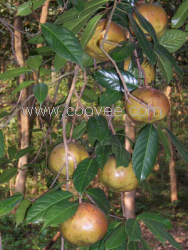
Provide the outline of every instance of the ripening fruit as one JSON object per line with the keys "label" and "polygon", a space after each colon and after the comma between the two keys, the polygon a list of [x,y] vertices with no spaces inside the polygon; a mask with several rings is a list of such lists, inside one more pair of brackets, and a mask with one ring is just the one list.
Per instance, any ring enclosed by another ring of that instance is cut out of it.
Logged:
{"label": "ripening fruit", "polygon": [[148,108],[143,106],[135,100],[130,97],[129,98],[130,104],[127,100],[126,103],[126,110],[127,114],[132,120],[140,122],[148,123],[152,123],[161,120],[166,117],[170,109],[170,105],[168,100],[164,93],[162,91],[149,87],[139,87],[138,89],[134,90],[131,94],[139,100],[147,104]]}
{"label": "ripening fruit", "polygon": [[64,239],[73,244],[80,246],[89,246],[94,244],[102,239],[106,233],[108,228],[108,221],[105,214],[97,207],[89,203],[81,203],[78,208],[78,209],[73,217],[64,222],[60,225],[60,231]]}
{"label": "ripening fruit", "polygon": [[[145,57],[144,60],[142,64],[141,65],[142,68],[144,69],[147,81],[147,83],[150,83],[155,80],[155,70],[152,64],[150,64],[148,60]],[[130,57],[124,61],[124,70],[129,71],[129,67],[131,59],[131,57]]]}
{"label": "ripening fruit", "polygon": [[[143,3],[145,4],[141,4],[136,8],[139,13],[152,25],[156,32],[157,36],[158,37],[159,37],[163,36],[167,28],[168,22],[168,18],[167,14],[164,9],[160,6],[156,4],[150,3]],[[136,15],[134,11],[132,15],[137,22],[140,26],[145,34],[148,35],[148,40],[152,41],[151,40],[151,37],[149,36],[147,31],[140,25]]]}
{"label": "ripening fruit", "polygon": [[118,192],[129,191],[133,190],[137,187],[138,183],[138,181],[133,171],[133,167],[132,162],[130,162],[127,168],[121,166],[117,168],[115,157],[109,157],[109,158],[105,165],[103,169],[99,169],[98,174],[99,180],[105,185],[109,187],[113,190]]}
{"label": "ripening fruit", "polygon": [[[53,148],[49,156],[48,161],[49,170],[53,173],[52,174],[56,176],[60,170],[61,168],[65,163],[65,151],[64,144],[62,143],[60,143]],[[80,145],[73,143],[68,143],[68,149],[72,154],[75,158],[77,164],[86,158],[89,158],[89,155],[85,148]],[[69,171],[69,177],[71,177],[73,175],[74,171],[74,161],[72,156],[70,155],[68,155]],[[63,178],[66,177],[66,167],[65,165],[59,176]]]}
{"label": "ripening fruit", "polygon": [[[101,43],[105,34],[106,29],[107,21],[106,19],[103,19],[99,21],[97,28],[93,36],[89,42],[88,43],[85,50],[86,52],[90,57],[104,61],[108,61],[108,59],[105,54],[101,51],[100,46]],[[122,27],[119,25],[113,22],[111,22],[110,25],[106,40],[112,43],[115,43],[115,44],[112,44],[105,43],[104,46],[105,51],[108,52],[116,47],[116,44],[121,43],[119,42],[126,41],[127,39],[126,34]]]}

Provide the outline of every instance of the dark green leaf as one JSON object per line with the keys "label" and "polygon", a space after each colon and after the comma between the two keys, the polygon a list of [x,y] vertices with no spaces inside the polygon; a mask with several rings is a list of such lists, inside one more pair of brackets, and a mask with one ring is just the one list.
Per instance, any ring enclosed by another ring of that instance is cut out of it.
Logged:
{"label": "dark green leaf", "polygon": [[85,48],[87,44],[90,40],[94,34],[97,27],[99,21],[102,17],[104,15],[97,15],[93,17],[88,23],[83,33],[80,43],[83,49]]}
{"label": "dark green leaf", "polygon": [[44,218],[44,225],[42,229],[42,230],[46,227],[51,225],[58,224],[62,223],[72,217],[76,212],[78,208],[79,204],[80,203],[73,202],[61,201],[50,207],[46,214]]}
{"label": "dark green leaf", "polygon": [[99,115],[101,116],[97,116],[91,117],[88,121],[87,128],[88,132],[91,136],[96,138],[100,141],[102,141],[107,137],[109,132],[108,127],[108,125],[106,120],[103,116]]}
{"label": "dark green leaf", "polygon": [[45,38],[45,39],[51,48],[59,55],[65,59],[79,64],[80,65],[82,65],[82,60],[83,52],[80,44],[78,40],[70,31],[59,25],[51,23],[46,23],[41,25],[42,31]]}
{"label": "dark green leaf", "polygon": [[112,59],[116,61],[116,62],[121,61],[131,56],[131,55],[134,51],[136,49],[136,45],[135,44],[128,41],[122,41],[122,42],[118,44],[121,45],[114,48],[114,49],[110,51],[110,55],[112,58]]}
{"label": "dark green leaf", "polygon": [[2,174],[0,174],[0,184],[2,184],[9,181],[9,180],[17,174],[17,168],[12,168],[4,170]]}
{"label": "dark green leaf", "polygon": [[142,48],[147,57],[151,63],[151,64],[155,64],[156,60],[155,54],[150,42],[147,40],[146,36],[140,27],[131,15],[132,14],[129,14],[129,18],[133,31],[134,31],[139,42],[139,44]]}
{"label": "dark green leaf", "polygon": [[41,34],[38,34],[30,38],[28,42],[26,43],[35,44],[41,44],[45,42],[45,41]]}
{"label": "dark green leaf", "polygon": [[43,60],[41,55],[38,55],[34,56],[30,56],[26,61],[27,66],[37,71],[38,71],[39,68],[42,63]]}
{"label": "dark green leaf", "polygon": [[98,164],[101,169],[103,169],[103,168],[107,161],[111,153],[111,146],[109,145],[102,146],[99,144],[100,145],[96,147],[96,151],[95,152],[97,156],[97,158],[96,159]]}
{"label": "dark green leaf", "polygon": [[32,203],[27,199],[23,199],[25,200],[22,200],[16,211],[16,225],[17,225],[21,224],[24,220],[25,219],[28,208],[30,207]]}
{"label": "dark green leaf", "polygon": [[133,241],[132,241],[130,242],[129,242],[128,246],[128,250],[139,250],[138,243]]}
{"label": "dark green leaf", "polygon": [[172,18],[171,23],[171,27],[174,28],[180,28],[188,17],[188,0],[185,0],[179,7],[176,13]]}
{"label": "dark green leaf", "polygon": [[174,145],[177,149],[179,153],[186,163],[188,163],[188,152],[185,148],[184,146],[177,137],[173,135],[173,134],[169,129],[165,128],[165,130],[166,130]]}
{"label": "dark green leaf", "polygon": [[17,159],[15,160],[17,160],[26,154],[30,153],[33,149],[32,147],[28,147],[23,149],[22,149],[18,151],[15,158]]}
{"label": "dark green leaf", "polygon": [[[102,86],[109,90],[111,90],[124,91],[124,90],[116,70],[112,69],[107,69],[105,70],[98,70],[94,75],[95,80]],[[138,88],[139,84],[138,80],[131,74],[129,72],[122,70],[120,70],[129,91],[132,91]]]}
{"label": "dark green leaf", "polygon": [[106,240],[105,245],[105,249],[111,249],[115,248],[119,246],[126,240],[127,236],[127,234],[125,230],[125,226],[123,225],[120,226],[113,230],[113,231],[109,238]]}
{"label": "dark green leaf", "polygon": [[151,250],[151,249],[147,242],[142,238],[141,237],[142,248],[143,246],[142,250]]}
{"label": "dark green leaf", "polygon": [[130,162],[130,154],[125,148],[119,141],[116,136],[113,136],[112,141],[112,150],[114,154],[115,154],[117,167],[124,166],[124,167],[128,167],[128,166]]}
{"label": "dark green leaf", "polygon": [[101,95],[100,100],[100,105],[103,106],[111,106],[111,105],[116,103],[118,101],[122,99],[123,95],[120,91],[114,90],[107,90]]}
{"label": "dark green leaf", "polygon": [[18,150],[14,147],[8,147],[8,153],[10,158],[13,159],[15,158],[17,151]]}
{"label": "dark green leaf", "polygon": [[160,139],[165,150],[166,157],[165,160],[168,161],[170,159],[171,155],[170,147],[169,145],[169,141],[167,135],[165,134],[164,133],[159,127],[157,127],[157,131]]}
{"label": "dark green leaf", "polygon": [[73,0],[73,4],[77,12],[80,14],[80,11],[81,13],[84,9],[84,0]]}
{"label": "dark green leaf", "polygon": [[67,62],[66,60],[57,54],[56,54],[54,58],[54,66],[56,71],[58,71],[62,69],[63,67],[63,65],[64,67]]}
{"label": "dark green leaf", "polygon": [[152,124],[149,124],[144,127],[141,131],[136,141],[133,154],[133,169],[138,180],[141,181],[145,180],[151,173],[155,163],[159,148],[159,141],[158,134],[156,130]]}
{"label": "dark green leaf", "polygon": [[25,3],[24,3],[19,6],[17,16],[20,15],[20,16],[24,16],[28,15],[32,13],[31,7],[29,7],[33,4],[31,3],[33,2],[29,1]]}
{"label": "dark green leaf", "polygon": [[12,98],[16,93],[17,93],[23,89],[24,89],[28,87],[36,81],[25,81],[21,83],[20,83],[16,89],[14,89],[11,95]]}
{"label": "dark green leaf", "polygon": [[46,1],[47,0],[31,0],[33,3],[33,10],[35,10],[43,5]]}
{"label": "dark green leaf", "polygon": [[5,72],[6,73],[1,73],[0,76],[0,80],[5,81],[5,80],[13,78],[19,76],[23,74],[25,74],[29,72],[32,72],[32,70],[24,67],[20,67],[20,68],[10,70]]}
{"label": "dark green leaf", "polygon": [[0,202],[0,216],[7,214],[13,210],[17,204],[19,204],[23,198],[23,197],[20,193],[16,193],[16,194],[7,199]]}
{"label": "dark green leaf", "polygon": [[29,55],[37,55],[50,56],[54,54],[54,51],[51,47],[47,46],[42,46],[44,47],[40,47],[30,51]]}
{"label": "dark green leaf", "polygon": [[171,81],[173,76],[173,72],[172,67],[170,62],[163,57],[159,55],[156,55],[158,64],[162,74],[165,79],[166,79],[167,83],[171,83],[169,82]]}
{"label": "dark green leaf", "polygon": [[42,104],[45,100],[48,94],[48,86],[44,83],[39,83],[41,84],[36,84],[33,88],[33,92],[35,97],[40,104]]}
{"label": "dark green leaf", "polygon": [[140,241],[141,239],[141,231],[139,223],[135,219],[131,218],[127,220],[126,223],[126,231],[128,235],[129,239],[129,241]]}
{"label": "dark green leaf", "polygon": [[142,220],[147,219],[154,221],[161,224],[164,228],[168,230],[172,229],[172,225],[170,221],[168,219],[164,218],[158,214],[150,212],[145,212],[143,213],[139,215],[138,215],[136,219],[138,220]]}
{"label": "dark green leaf", "polygon": [[167,30],[164,35],[160,38],[159,39],[160,44],[164,46],[170,53],[172,53],[176,51],[181,48],[186,41],[186,33],[180,30]]}
{"label": "dark green leaf", "polygon": [[39,198],[32,206],[29,210],[26,218],[26,222],[38,222],[44,220],[45,215],[48,209],[52,206],[61,201],[65,201],[64,202],[69,200],[72,198],[73,194],[67,191],[53,191],[55,192],[50,192]]}
{"label": "dark green leaf", "polygon": [[90,55],[89,57],[84,51],[82,59],[82,63],[83,67],[87,67],[85,68],[90,67],[94,65],[94,61],[92,57],[91,59]]}
{"label": "dark green leaf", "polygon": [[88,123],[84,122],[80,124],[74,128],[73,133],[73,137],[76,141],[77,140],[84,134],[87,129],[87,124]]}
{"label": "dark green leaf", "polygon": [[83,192],[90,183],[93,180],[97,173],[98,169],[98,165],[96,159],[86,159],[82,161],[78,164],[78,165],[74,173],[73,178],[74,186],[77,191],[81,194],[83,193]]}
{"label": "dark green leaf", "polygon": [[4,137],[2,132],[0,129],[0,158],[1,158],[4,152]]}
{"label": "dark green leaf", "polygon": [[85,193],[89,195],[98,207],[108,216],[110,208],[110,203],[104,192],[104,191],[99,188],[91,188],[85,191]]}
{"label": "dark green leaf", "polygon": [[95,91],[87,89],[84,89],[82,96],[82,99],[86,102],[90,102],[88,103],[92,102],[93,104],[93,102],[98,103],[98,96]]}

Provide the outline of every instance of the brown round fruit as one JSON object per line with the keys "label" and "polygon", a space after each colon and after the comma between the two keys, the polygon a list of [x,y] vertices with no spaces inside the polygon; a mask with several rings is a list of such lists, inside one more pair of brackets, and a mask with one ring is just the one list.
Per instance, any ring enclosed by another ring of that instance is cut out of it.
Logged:
{"label": "brown round fruit", "polygon": [[102,210],[101,210],[95,206],[89,203],[81,203],[78,208],[78,209],[73,217],[64,222],[60,225],[60,231],[64,239],[71,243],[75,245],[82,246],[89,246],[94,244],[103,238],[107,231],[108,227],[108,221],[105,215]]}
{"label": "brown round fruit", "polygon": [[148,123],[152,123],[161,120],[166,117],[170,109],[170,105],[168,100],[164,93],[161,91],[153,88],[147,87],[142,87],[133,91],[131,94],[139,100],[148,105],[148,108],[143,106],[135,100],[130,97],[129,99],[130,103],[127,100],[126,105],[126,110],[127,114],[132,120],[140,122]]}
{"label": "brown round fruit", "polygon": [[[105,19],[103,19],[99,21],[97,28],[93,36],[89,42],[88,43],[85,50],[86,52],[90,57],[104,61],[108,61],[109,60],[103,52],[101,51],[100,46],[106,31],[107,20]],[[116,47],[116,45],[113,45],[127,40],[126,34],[122,27],[119,25],[111,21],[108,33],[106,39],[106,41],[113,43],[115,43],[113,44],[104,43],[104,49],[107,53],[108,52]]]}
{"label": "brown round fruit", "polygon": [[[147,81],[148,84],[149,82],[149,84],[153,81],[155,80],[155,70],[152,64],[150,64],[148,60],[145,57],[144,60],[142,64],[141,65],[142,68],[144,69]],[[129,70],[130,60],[131,62],[131,57],[130,57],[124,61],[124,70],[128,71]]]}
{"label": "brown round fruit", "polygon": [[103,169],[104,170],[99,169],[98,174],[99,180],[105,185],[109,187],[113,190],[119,192],[129,191],[133,190],[137,187],[138,183],[138,181],[133,171],[133,168],[132,163],[131,161],[127,168],[121,166],[117,168],[116,166],[116,162],[115,157],[109,157],[109,158]]}
{"label": "brown round fruit", "polygon": [[[139,13],[152,25],[156,32],[157,36],[158,37],[159,37],[163,36],[167,28],[168,22],[168,18],[167,14],[164,9],[160,6],[155,4],[149,3],[143,3],[145,4],[141,4],[136,8]],[[144,33],[148,36],[148,40],[152,41],[151,40],[151,38],[146,30],[142,27],[141,26],[135,13],[134,11],[132,15],[142,29]]]}
{"label": "brown round fruit", "polygon": [[[60,143],[53,148],[49,156],[48,160],[48,164],[49,168],[52,173],[52,174],[56,176],[62,167],[65,163],[65,153],[64,144],[62,143]],[[80,164],[78,163],[86,158],[89,158],[89,155],[85,148],[80,145],[73,143],[68,143],[68,149],[70,152],[75,158],[77,164]],[[73,175],[74,171],[74,161],[72,156],[70,155],[68,155],[69,171],[69,177],[71,177]],[[59,176],[60,177],[65,178],[66,176],[66,167],[64,166]]]}

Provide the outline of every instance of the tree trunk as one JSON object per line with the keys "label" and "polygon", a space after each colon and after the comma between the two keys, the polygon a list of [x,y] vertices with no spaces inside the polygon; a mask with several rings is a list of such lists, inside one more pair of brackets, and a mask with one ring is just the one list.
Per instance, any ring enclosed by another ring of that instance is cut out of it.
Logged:
{"label": "tree trunk", "polygon": [[[171,157],[169,161],[170,178],[171,194],[171,201],[173,204],[173,202],[178,200],[177,187],[176,171],[175,167],[174,152],[174,147],[172,142],[170,138],[168,137],[169,138],[169,142],[171,154]],[[167,117],[167,123],[168,129],[172,131],[172,114],[171,109]],[[170,103],[170,107],[171,105],[171,95],[172,87],[170,86],[169,85],[166,89],[166,93],[165,93]]]}
{"label": "tree trunk", "polygon": [[[136,190],[132,190],[134,191],[124,192],[124,200],[123,198],[125,211],[125,216],[127,220],[130,218],[135,218],[135,200]],[[126,135],[133,141],[135,141],[135,123],[127,116],[126,115],[125,128],[125,135]],[[132,148],[128,139],[125,139],[125,147],[128,152],[132,153]]]}
{"label": "tree trunk", "polygon": [[[28,112],[23,113],[22,109],[20,113],[21,129],[20,133],[21,139],[20,137],[21,144],[20,148],[23,149],[29,146],[29,119]],[[25,170],[21,170],[21,169],[25,163],[26,165],[28,161],[28,155],[25,155],[19,159],[18,164],[18,173],[16,179],[15,190],[20,191],[18,192],[24,193],[25,188],[26,176],[26,168]],[[16,30],[15,31],[15,51],[19,66],[23,68],[25,64],[23,55],[22,46],[22,36],[20,32]],[[21,16],[17,16],[14,20],[14,27],[17,29],[22,30]],[[21,92],[20,106],[24,102],[27,97],[27,90],[23,89]],[[25,75],[21,75],[19,78],[19,83],[23,82],[24,76]],[[24,108],[28,107],[27,106],[26,104],[23,108]]]}

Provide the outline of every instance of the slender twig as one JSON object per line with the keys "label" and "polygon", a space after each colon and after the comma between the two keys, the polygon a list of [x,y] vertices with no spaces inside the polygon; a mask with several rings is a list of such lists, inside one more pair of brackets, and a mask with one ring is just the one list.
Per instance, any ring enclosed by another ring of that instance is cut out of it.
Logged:
{"label": "slender twig", "polygon": [[125,220],[125,218],[119,217],[109,214],[110,217],[113,217],[117,219],[124,220]]}
{"label": "slender twig", "polygon": [[124,196],[123,198],[124,194],[125,193],[121,192],[121,203],[124,219],[126,217],[125,208],[123,200]]}

